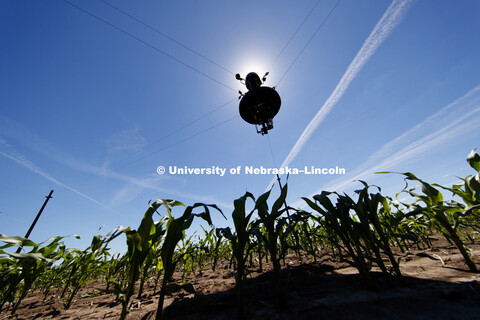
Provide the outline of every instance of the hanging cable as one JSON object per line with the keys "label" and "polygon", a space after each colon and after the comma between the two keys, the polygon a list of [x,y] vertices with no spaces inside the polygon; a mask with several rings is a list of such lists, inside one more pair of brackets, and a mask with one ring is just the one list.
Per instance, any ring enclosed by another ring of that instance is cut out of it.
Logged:
{"label": "hanging cable", "polygon": [[[268,70],[272,70],[273,67],[279,58],[283,53],[293,39],[308,19],[318,5],[321,1],[322,0],[318,0],[315,5],[314,5],[310,11],[306,16],[302,22],[293,34],[285,45],[275,59]],[[102,1],[104,0],[100,0]]]}
{"label": "hanging cable", "polygon": [[64,2],[77,9],[112,27],[123,33],[128,36],[138,41],[160,53],[169,58],[200,74],[209,79],[224,87],[229,89],[235,92],[238,92],[235,89],[223,83],[208,75],[196,68],[167,53],[136,36],[129,32],[121,28],[94,14],[87,10],[82,8],[75,4],[67,0],[63,0]]}
{"label": "hanging cable", "polygon": [[[180,63],[189,68],[226,87],[236,92],[236,90],[221,83],[215,79],[207,75],[195,68],[174,57],[130,33],[84,9],[74,4],[67,0],[63,1],[83,12],[116,29],[123,33],[148,46],[155,50]],[[179,128],[147,145],[146,148],[166,139],[167,138],[189,126],[197,122],[222,108],[238,99],[236,98],[231,100],[193,120]],[[191,49],[172,38],[164,34],[160,31],[146,24],[122,10],[118,8],[104,0],[99,0],[128,16],[142,24],[146,26],[172,41],[191,51],[228,72],[233,73],[230,71],[222,67],[214,62]],[[134,156],[138,154],[138,151]]]}
{"label": "hanging cable", "polygon": [[198,136],[213,129],[233,120],[239,117],[239,115],[233,117],[223,121],[217,124],[198,132],[185,138],[174,143],[164,147],[160,149],[150,153],[142,157],[136,159],[117,168],[118,169],[123,168],[139,161],[149,157],[167,149],[168,149],[182,143]]}
{"label": "hanging cable", "polygon": [[[152,142],[142,148],[142,150],[143,150],[156,144],[162,141],[180,131],[188,127],[204,118],[213,113],[228,105],[233,102],[237,100],[237,98],[234,99],[229,101],[214,109],[187,123],[171,132]],[[139,151],[134,154],[130,157],[134,157],[140,154],[143,151]],[[123,159],[117,162],[116,163],[120,163]]]}
{"label": "hanging cable", "polygon": [[110,3],[105,0],[98,0],[127,16],[132,19],[148,28],[178,45],[200,57],[221,69],[233,75],[234,73],[228,69],[224,67],[213,61],[207,57],[201,54],[195,50],[178,41],[159,30],[144,22],[116,6]]}
{"label": "hanging cable", "polygon": [[168,134],[157,140],[151,143],[146,147],[151,146],[171,136],[176,133],[193,124],[224,107],[233,102],[237,100],[239,98],[233,98],[235,99],[229,101],[218,107],[204,114],[198,118],[189,122],[186,124]]}
{"label": "hanging cable", "polygon": [[324,25],[329,18],[338,6],[341,1],[342,0],[338,0],[334,7],[331,10],[313,34],[309,40],[302,49],[288,68],[284,74],[280,79],[275,87],[277,87],[287,74],[307,47],[308,46],[319,31]]}
{"label": "hanging cable", "polygon": [[[134,156],[130,155],[119,160],[111,163],[108,165],[113,169],[118,169],[123,168],[164,150],[186,141],[212,129],[217,127],[238,117],[238,116],[228,119],[201,131],[177,142],[169,145],[159,150],[153,152],[142,157],[143,158],[134,159],[128,162],[121,164],[122,161],[135,156],[139,155],[142,151],[151,146],[161,141],[162,141],[192,124],[197,122],[209,115],[215,112],[231,103],[238,99],[234,98],[236,99],[229,101],[214,109],[204,114],[198,118],[188,123],[155,141],[151,142],[133,155]],[[91,177],[87,179],[82,180],[81,183],[90,182],[100,177],[99,175],[95,177]]]}
{"label": "hanging cable", "polygon": [[267,133],[267,137],[269,145],[270,153],[272,157],[273,163],[275,166],[276,162],[273,151],[269,135]]}
{"label": "hanging cable", "polygon": [[[160,149],[145,155],[142,157],[135,159],[120,166],[116,168],[119,169],[126,167],[135,163],[139,161],[154,155],[160,152],[173,147],[189,140],[209,131],[224,124],[233,120],[239,117],[239,115],[233,117],[216,124],[203,130],[189,136],[176,142],[166,146]],[[103,176],[99,175],[96,175],[98,176],[92,177],[89,179],[82,180],[81,183],[89,183]]]}

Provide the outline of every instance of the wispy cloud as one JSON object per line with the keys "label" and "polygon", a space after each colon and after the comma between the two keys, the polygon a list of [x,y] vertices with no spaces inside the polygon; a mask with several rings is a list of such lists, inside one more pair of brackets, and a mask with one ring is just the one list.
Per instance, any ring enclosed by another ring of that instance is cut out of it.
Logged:
{"label": "wispy cloud", "polygon": [[[323,190],[336,191],[342,191],[356,181],[360,179],[365,180],[373,176],[376,172],[393,170],[401,163],[412,159],[422,157],[427,151],[446,144],[450,140],[456,139],[472,131],[478,132],[480,128],[480,85],[478,85],[463,96],[438,111],[423,121],[384,145],[364,162],[354,169],[348,175],[336,180],[313,193],[312,195],[319,193]],[[299,206],[300,202],[295,204]]]}
{"label": "wispy cloud", "polygon": [[[139,177],[134,177],[120,173],[112,169],[109,160],[101,165],[96,165],[71,156],[53,146],[38,135],[33,133],[27,128],[20,124],[5,117],[0,116],[0,134],[8,137],[52,160],[76,171],[93,175],[88,181],[92,182],[99,178],[111,179],[125,183],[113,196],[108,205],[109,207],[114,208],[116,203],[124,203],[145,191],[148,190],[171,197],[177,197],[191,199],[195,201],[207,203],[214,203],[228,209],[234,208],[232,204],[220,201],[209,195],[194,194],[185,192],[185,190],[176,190],[170,187],[166,188],[161,187],[165,179],[171,179],[171,177],[165,175],[161,176],[155,173],[155,167],[152,168],[152,173]],[[146,143],[145,139],[139,134],[139,128],[135,126],[133,129],[127,129],[116,133],[105,140],[107,155],[114,153],[124,154],[139,151]],[[9,146],[9,151],[1,154],[12,160],[27,159],[17,153]],[[53,178],[28,161],[23,163],[16,162],[23,165],[30,164],[32,168],[37,169],[45,174],[44,178]],[[0,144],[3,140],[4,146],[9,144],[0,136]]]}
{"label": "wispy cloud", "polygon": [[[436,135],[440,133],[447,132],[460,125],[462,121],[467,121],[463,124],[467,129],[468,123],[472,122],[469,118],[479,112],[480,100],[480,84],[467,93],[453,102],[438,111],[420,123],[399,136],[386,144],[371,156],[369,158],[363,165],[362,169],[369,167],[379,159],[384,159],[387,155],[391,155],[400,145],[404,145],[410,141],[411,141],[412,137],[428,136],[431,131],[431,128],[439,128]],[[422,143],[418,140],[416,144]]]}
{"label": "wispy cloud", "polygon": [[[352,81],[354,80],[363,67],[380,46],[400,23],[414,2],[414,0],[394,0],[387,9],[366,40],[349,66],[334,90],[314,117],[304,130],[299,138],[280,167],[286,167],[293,161],[303,148],[319,125],[342,97]],[[268,186],[271,186],[275,179],[273,179]]]}
{"label": "wispy cloud", "polygon": [[12,147],[6,142],[6,140],[0,137],[0,144],[3,150],[0,150],[0,155],[1,155],[13,161],[35,173],[58,185],[67,189],[97,205],[98,205],[110,211],[112,211],[111,209],[102,203],[67,185],[54,178],[50,175],[38,167],[24,156],[14,151]]}
{"label": "wispy cloud", "polygon": [[68,167],[74,168],[79,171],[94,174],[101,172],[103,169],[89,163],[79,160],[75,157],[73,157],[53,146],[47,141],[23,125],[4,116],[0,116],[0,135],[7,137],[11,141],[15,141],[15,145],[18,143],[31,149],[48,158]]}
{"label": "wispy cloud", "polygon": [[106,139],[107,147],[107,151],[112,154],[116,155],[128,153],[129,154],[133,154],[137,153],[143,149],[147,146],[147,142],[145,138],[139,133],[140,129],[137,125],[134,128],[122,130],[115,133]]}
{"label": "wispy cloud", "polygon": [[128,201],[128,199],[132,199],[137,195],[141,194],[145,190],[149,190],[157,192],[161,194],[167,194],[174,197],[191,199],[205,203],[214,203],[223,208],[228,209],[233,209],[233,204],[222,201],[218,201],[214,197],[190,193],[183,190],[179,191],[172,188],[162,188],[159,182],[165,178],[155,173],[142,178],[137,178],[111,171],[107,171],[102,174],[106,177],[122,181],[126,183],[113,197],[110,203],[114,205],[115,203]]}

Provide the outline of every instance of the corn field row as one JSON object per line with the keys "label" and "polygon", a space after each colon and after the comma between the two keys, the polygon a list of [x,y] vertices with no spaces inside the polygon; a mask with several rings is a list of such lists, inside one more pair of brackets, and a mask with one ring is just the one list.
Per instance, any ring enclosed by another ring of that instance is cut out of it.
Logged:
{"label": "corn field row", "polygon": [[[231,215],[234,227],[216,228],[212,226],[212,214],[225,215],[216,205],[197,203],[191,206],[172,200],[157,200],[150,203],[137,229],[121,226],[104,236],[98,235],[93,238],[90,246],[84,250],[66,247],[61,236],[53,237],[42,243],[36,243],[21,237],[0,235],[0,311],[14,315],[28,292],[41,291],[45,299],[53,295],[61,297],[65,309],[70,308],[80,289],[93,280],[102,279],[107,292],[113,293],[122,306],[121,320],[126,318],[134,296],[142,296],[146,279],[154,279],[155,289],[159,296],[156,319],[163,319],[163,305],[166,296],[180,290],[195,293],[195,288],[185,280],[188,276],[209,268],[215,270],[219,261],[229,261],[236,283],[238,318],[245,319],[245,302],[244,284],[250,268],[255,264],[262,273],[265,263],[273,265],[272,287],[280,310],[289,307],[280,272],[281,264],[287,254],[296,254],[300,260],[316,261],[321,253],[327,251],[335,256],[344,257],[357,269],[366,287],[373,287],[371,272],[373,267],[379,268],[389,283],[399,285],[403,283],[399,256],[410,254],[410,249],[424,249],[431,246],[431,236],[440,234],[462,254],[466,266],[472,272],[479,271],[466,245],[480,235],[480,157],[474,150],[467,156],[467,161],[477,174],[463,178],[459,184],[448,187],[428,183],[410,173],[401,173],[408,185],[399,193],[409,195],[410,203],[404,203],[382,194],[380,189],[361,181],[362,189],[355,191],[354,196],[325,191],[310,198],[303,198],[309,210],[302,210],[285,206],[288,186],[282,187],[279,196],[269,208],[270,190],[257,198],[248,192],[234,201],[234,209]],[[119,237],[126,237],[127,249],[126,254],[112,256],[109,251],[109,243]],[[204,220],[211,227],[202,229],[204,234],[187,237],[186,233],[195,218]],[[177,284],[171,281],[175,270],[181,273],[183,281]],[[183,214],[175,219],[171,213],[182,206]],[[451,200],[445,200],[442,192],[452,194]],[[21,246],[24,253],[11,253]]]}

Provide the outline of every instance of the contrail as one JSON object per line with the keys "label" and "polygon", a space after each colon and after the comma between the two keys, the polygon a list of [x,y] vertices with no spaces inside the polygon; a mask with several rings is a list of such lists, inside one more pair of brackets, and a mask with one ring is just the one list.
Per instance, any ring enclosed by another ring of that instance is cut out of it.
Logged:
{"label": "contrail", "polygon": [[[359,179],[364,180],[368,177],[373,176],[375,171],[386,171],[394,169],[396,165],[421,155],[431,149],[445,144],[447,140],[457,139],[462,136],[470,132],[477,131],[480,126],[480,85],[478,85],[464,95],[427,118],[423,121],[387,143],[378,150],[363,163],[349,173],[349,177],[344,177],[311,194],[310,198],[314,195],[319,193],[323,190],[339,192]],[[299,206],[304,205],[303,201],[298,200],[294,205]]]}
{"label": "contrail", "polygon": [[[327,100],[304,130],[299,138],[280,167],[287,167],[296,157],[308,141],[313,133],[332,109],[341,98],[351,83],[371,57],[383,42],[400,23],[405,16],[415,0],[394,0],[385,12],[374,28],[349,66],[334,90]],[[275,178],[269,184],[271,187]]]}
{"label": "contrail", "polygon": [[[4,151],[0,151],[0,155],[2,155],[7,158],[19,164],[37,174],[51,181],[56,184],[61,186],[92,202],[110,211],[114,212],[118,214],[117,212],[113,211],[108,207],[100,202],[92,198],[69,186],[59,181],[40,169],[22,155],[3,152]],[[0,138],[0,144],[5,144],[3,145],[9,146],[4,140]]]}
{"label": "contrail", "polygon": [[[94,175],[98,177],[117,180],[128,183],[128,185],[140,187],[134,191],[138,193],[141,190],[146,189],[153,190],[162,194],[166,194],[170,196],[181,197],[192,199],[196,202],[213,203],[229,209],[233,209],[233,205],[228,202],[223,202],[210,196],[187,193],[183,190],[175,190],[171,188],[162,188],[157,181],[160,176],[156,173],[144,178],[135,178],[110,170],[107,163],[100,167],[82,161],[63,152],[42,139],[36,134],[29,131],[29,129],[14,121],[0,115],[0,145],[4,145],[11,149],[13,148],[3,139],[1,135],[7,135],[56,162],[80,172]],[[12,150],[7,152],[12,156],[3,155],[8,158],[15,161],[12,157],[19,157],[23,159],[25,158]],[[118,192],[109,203],[112,205],[117,198]],[[122,138],[116,143],[121,145],[125,143]],[[108,207],[111,208],[108,204],[104,204]],[[85,181],[91,181],[92,179]]]}

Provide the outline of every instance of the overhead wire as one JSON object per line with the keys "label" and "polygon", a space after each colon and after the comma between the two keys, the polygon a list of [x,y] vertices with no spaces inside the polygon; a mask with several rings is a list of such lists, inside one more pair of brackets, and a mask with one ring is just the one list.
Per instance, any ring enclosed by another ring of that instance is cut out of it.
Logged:
{"label": "overhead wire", "polygon": [[[279,85],[302,54],[329,18],[333,13],[338,6],[341,1],[342,0],[338,0],[335,5],[330,11],[324,19],[317,28],[308,41],[289,66],[283,75],[274,87],[275,89]],[[320,2],[322,0],[318,0],[293,34],[282,49],[275,59],[270,68],[271,69],[297,34],[314,11]],[[274,163],[276,162],[275,159],[271,142],[269,137],[267,134],[270,152]],[[279,185],[280,189],[282,189],[279,174],[276,175]],[[286,200],[284,204],[288,215],[288,208]]]}
{"label": "overhead wire", "polygon": [[[272,63],[269,69],[272,69],[275,64],[286,49],[289,45],[312,14],[321,1],[322,0],[318,0],[311,9],[300,24],[292,35],[283,47]],[[280,80],[275,87],[281,82],[293,65],[300,56],[305,49],[312,40],[331,14],[338,4],[339,0],[336,5],[320,25],[310,39],[297,56],[291,64]],[[270,152],[273,160],[275,160],[271,143],[269,136],[267,135],[268,139]]]}
{"label": "overhead wire", "polygon": [[[212,80],[223,86],[236,92],[236,90],[220,82],[199,70],[156,47],[127,31],[102,18],[83,8],[67,0],[63,0],[64,2],[106,24],[153,49],[162,54],[170,58]],[[154,28],[115,6],[103,0],[99,0],[119,11],[138,22],[188,50],[217,66],[227,72],[232,74],[234,73],[218,64],[194,50]],[[213,129],[238,117],[237,115],[235,117],[228,119],[187,137],[183,139],[146,155],[140,158],[135,159],[124,164],[117,168],[122,168],[129,165],[184,142]],[[191,121],[173,131],[159,139],[156,140],[141,149],[144,149],[164,140],[169,137],[215,112],[238,99],[236,98],[231,100]],[[137,152],[135,155],[139,154],[141,152]]]}
{"label": "overhead wire", "polygon": [[[143,147],[142,150],[143,150],[156,144],[162,141],[180,131],[186,128],[215,112],[235,101],[237,98],[234,99],[229,101],[221,105],[220,106],[205,113],[199,117],[189,122],[167,134]],[[138,161],[136,160],[132,160],[132,161],[122,165],[122,166],[118,167],[118,168],[122,168],[129,165],[134,163]],[[141,152],[140,150],[133,155],[128,157],[134,157],[140,154]],[[216,127],[224,123],[225,122],[221,122],[220,124],[213,126]],[[149,155],[142,157],[141,159],[148,157]],[[151,154],[153,154],[157,153],[157,151],[156,151]],[[121,161],[117,162],[118,163]]]}
{"label": "overhead wire", "polygon": [[[269,69],[270,71],[272,68],[283,53],[297,34],[314,11],[315,9],[321,1],[322,0],[318,0],[315,5],[314,5],[310,11],[305,17],[301,24],[300,24],[296,30],[292,35],[285,45],[279,53],[271,65]],[[100,0],[102,1],[104,0]]]}
{"label": "overhead wire", "polygon": [[[124,168],[165,150],[173,147],[189,140],[211,130],[224,124],[239,117],[239,115],[228,119],[214,125],[189,136],[183,139],[147,154],[122,164],[119,164],[124,160],[138,155],[143,151],[137,151],[133,156],[129,156],[118,161],[115,161],[109,164],[109,168],[115,169],[119,169]],[[183,129],[215,112],[231,103],[238,99],[234,99],[229,101],[214,109],[204,114],[198,118],[194,120],[189,122],[181,127],[153,142],[152,142],[147,145],[142,147],[143,150],[169,137]],[[82,180],[81,183],[91,182],[101,177],[101,175],[97,175],[97,176]]]}
{"label": "overhead wire", "polygon": [[[121,169],[145,159],[166,150],[192,139],[213,129],[229,122],[239,117],[239,115],[235,116],[227,119],[221,122],[202,130],[182,139],[155,151],[141,157],[133,160],[116,168],[117,169]],[[91,182],[99,178],[104,177],[104,175],[97,174],[97,176],[81,181],[82,183]]]}
{"label": "overhead wire", "polygon": [[226,88],[235,92],[238,92],[235,89],[225,84],[210,76],[196,68],[177,58],[173,56],[151,44],[129,32],[100,17],[85,9],[67,0],[63,0],[64,2],[77,9],[85,13],[107,25],[138,41],[139,42],[151,48],[169,58],[196,72],[209,79]]}
{"label": "overhead wire", "polygon": [[333,13],[338,6],[341,1],[342,0],[338,0],[335,5],[317,28],[308,41],[301,50],[287,69],[286,71],[277,83],[276,88],[280,83],[282,81],[293,66],[301,55],[311,42]]}
{"label": "overhead wire", "polygon": [[224,124],[233,120],[239,117],[239,115],[230,118],[214,125],[196,133],[178,141],[146,155],[142,157],[136,159],[116,169],[119,169],[127,166],[154,155],[160,152],[175,146],[189,140],[209,131]]}
{"label": "overhead wire", "polygon": [[[237,91],[231,87],[224,84],[196,68],[158,48],[142,39],[104,19],[81,7],[67,0],[62,0],[75,8],[114,28],[128,36],[149,47],[169,58],[196,72],[230,90]],[[104,0],[99,0],[109,6],[159,34],[189,51],[229,73],[232,74],[234,73],[208,58],[203,55],[137,18],[123,10]],[[122,168],[182,143],[239,117],[237,115],[185,138],[181,140],[129,162],[118,168]],[[323,26],[342,0],[338,0],[335,5],[296,57],[278,82],[276,86],[278,86],[319,31]],[[234,99],[204,114],[198,118],[188,123],[146,146],[148,147],[162,141],[223,107],[237,99]],[[277,61],[319,4],[321,0],[318,0],[277,56],[272,65],[273,66]],[[274,161],[275,160],[269,136],[268,138],[270,152]]]}
{"label": "overhead wire", "polygon": [[168,134],[153,142],[146,146],[151,146],[167,138],[189,126],[197,122],[211,114],[217,111],[233,102],[237,100],[237,98],[235,98],[225,103],[220,106],[205,113],[196,119],[189,122]]}
{"label": "overhead wire", "polygon": [[235,73],[217,63],[193,49],[171,37],[163,32],[152,26],[146,23],[129,13],[116,6],[105,0],[98,0],[127,16],[132,19],[148,28],[178,45],[207,61],[221,69],[233,75]]}

